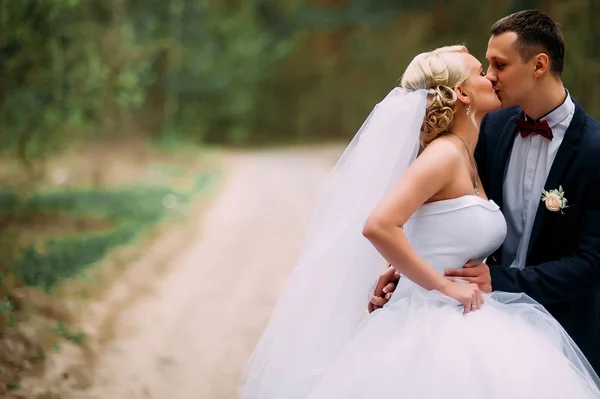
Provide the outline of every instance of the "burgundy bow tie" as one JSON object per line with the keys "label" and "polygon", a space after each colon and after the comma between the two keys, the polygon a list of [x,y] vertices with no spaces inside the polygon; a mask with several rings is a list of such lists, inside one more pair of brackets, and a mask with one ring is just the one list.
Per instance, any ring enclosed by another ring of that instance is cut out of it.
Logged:
{"label": "burgundy bow tie", "polygon": [[536,123],[525,119],[517,118],[515,122],[519,130],[522,137],[526,137],[533,133],[538,134],[547,139],[552,140],[553,136],[553,133],[546,120],[541,121]]}

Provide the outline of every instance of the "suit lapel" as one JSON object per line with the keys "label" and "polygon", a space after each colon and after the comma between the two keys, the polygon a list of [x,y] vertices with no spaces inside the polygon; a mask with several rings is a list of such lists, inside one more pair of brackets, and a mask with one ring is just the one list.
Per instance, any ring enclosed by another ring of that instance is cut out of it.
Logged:
{"label": "suit lapel", "polygon": [[[545,183],[544,190],[548,191],[553,189],[557,189],[562,184],[561,180],[577,149],[576,145],[580,139],[582,133],[585,120],[585,112],[581,106],[573,99],[575,106],[575,110],[573,118],[566,132],[550,170],[549,174]],[[527,254],[527,260],[540,233],[544,218],[548,211],[545,209],[545,205],[541,200],[541,192],[539,193],[540,199],[530,239]]]}
{"label": "suit lapel", "polygon": [[493,161],[491,170],[490,193],[491,198],[496,202],[498,206],[502,209],[503,205],[503,183],[507,164],[517,131],[516,125],[514,121],[519,114],[517,114],[509,119],[505,126],[501,136],[499,140],[499,144],[495,154],[493,154]]}

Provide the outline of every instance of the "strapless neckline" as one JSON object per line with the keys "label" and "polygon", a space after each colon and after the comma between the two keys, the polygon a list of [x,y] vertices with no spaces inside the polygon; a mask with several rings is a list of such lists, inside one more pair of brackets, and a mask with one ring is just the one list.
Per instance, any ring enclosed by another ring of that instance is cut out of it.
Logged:
{"label": "strapless neckline", "polygon": [[478,196],[469,194],[458,197],[435,201],[423,204],[415,213],[415,215],[422,216],[449,212],[473,206],[480,206],[491,211],[499,211],[499,207],[493,200],[489,199],[487,200]]}

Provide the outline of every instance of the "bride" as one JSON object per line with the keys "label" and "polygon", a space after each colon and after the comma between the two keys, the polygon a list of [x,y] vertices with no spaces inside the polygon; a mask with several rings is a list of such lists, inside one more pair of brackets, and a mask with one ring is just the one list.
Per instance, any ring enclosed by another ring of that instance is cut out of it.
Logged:
{"label": "bride", "polygon": [[[563,328],[538,304],[525,295],[499,292],[484,295],[475,284],[447,280],[443,275],[446,269],[459,267],[471,259],[483,260],[501,245],[507,232],[504,217],[495,203],[487,199],[476,171],[473,155],[482,115],[502,105],[479,63],[463,46],[452,46],[417,55],[405,71],[401,83],[377,105],[345,151],[322,190],[298,262],[269,323],[248,364],[241,397],[262,399],[369,398],[600,398],[600,380]],[[387,306],[365,317],[371,282],[375,280],[385,262],[389,262],[404,276]]]}

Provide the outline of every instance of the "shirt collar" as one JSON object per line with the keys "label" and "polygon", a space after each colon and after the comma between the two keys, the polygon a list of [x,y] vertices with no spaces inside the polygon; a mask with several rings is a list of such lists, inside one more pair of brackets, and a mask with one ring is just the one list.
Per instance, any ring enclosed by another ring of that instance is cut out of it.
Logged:
{"label": "shirt collar", "polygon": [[574,112],[575,106],[568,91],[565,89],[566,93],[566,97],[562,104],[546,115],[539,120],[546,120],[550,128],[553,129],[567,118],[571,114]]}

